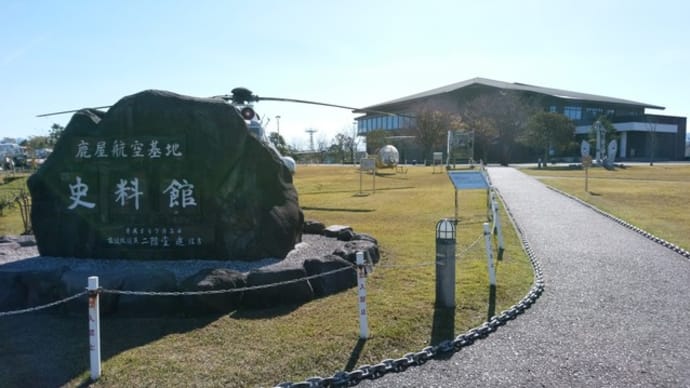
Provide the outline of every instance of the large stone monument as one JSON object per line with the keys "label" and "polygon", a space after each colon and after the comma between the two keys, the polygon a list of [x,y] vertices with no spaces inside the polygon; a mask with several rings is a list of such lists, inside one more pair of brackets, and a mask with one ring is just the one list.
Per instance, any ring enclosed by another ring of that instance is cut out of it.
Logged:
{"label": "large stone monument", "polygon": [[150,90],[123,98],[106,113],[94,110],[82,110],[73,116],[49,158],[27,183],[33,200],[31,218],[40,254],[44,256],[135,259],[238,259],[249,260],[269,257],[282,258],[301,240],[303,217],[290,173],[274,150],[250,134],[244,121],[235,107],[221,100],[193,98],[168,92]]}

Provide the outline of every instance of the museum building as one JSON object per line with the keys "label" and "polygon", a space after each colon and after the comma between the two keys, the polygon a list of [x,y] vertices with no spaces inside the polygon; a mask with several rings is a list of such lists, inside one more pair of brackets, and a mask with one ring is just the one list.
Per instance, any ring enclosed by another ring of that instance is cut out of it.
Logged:
{"label": "museum building", "polygon": [[[652,157],[656,160],[681,160],[685,159],[686,127],[687,118],[646,113],[646,109],[663,110],[663,106],[655,105],[617,98],[518,83],[511,83],[482,78],[474,78],[468,80],[366,107],[354,113],[367,113],[357,119],[358,136],[365,136],[372,131],[381,130],[390,131],[392,136],[400,134],[409,134],[414,125],[414,112],[425,106],[442,106],[461,115],[464,104],[485,93],[494,93],[498,91],[511,91],[537,104],[546,111],[560,113],[572,119],[576,126],[575,134],[577,142],[588,137],[596,120],[604,115],[614,126],[618,135],[618,151],[617,160],[646,161]],[[523,150],[514,154],[512,162],[531,161],[536,153]],[[417,156],[418,150],[411,149],[403,159],[422,158],[421,154]],[[576,157],[580,155],[566,155]]]}

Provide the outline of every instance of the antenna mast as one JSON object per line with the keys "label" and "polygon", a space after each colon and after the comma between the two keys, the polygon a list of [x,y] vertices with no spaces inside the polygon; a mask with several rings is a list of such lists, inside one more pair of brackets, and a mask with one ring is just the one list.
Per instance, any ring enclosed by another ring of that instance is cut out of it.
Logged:
{"label": "antenna mast", "polygon": [[314,147],[313,138],[313,134],[318,131],[314,129],[308,129],[304,131],[307,133],[309,133],[309,139],[310,151],[315,151]]}

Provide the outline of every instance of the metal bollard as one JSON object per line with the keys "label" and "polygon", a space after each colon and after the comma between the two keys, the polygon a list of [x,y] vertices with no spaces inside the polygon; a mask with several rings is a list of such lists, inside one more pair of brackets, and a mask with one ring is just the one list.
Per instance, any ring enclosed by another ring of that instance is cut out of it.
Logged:
{"label": "metal bollard", "polygon": [[436,306],[443,308],[451,308],[455,307],[455,283],[456,285],[455,272],[456,236],[455,220],[443,219],[438,222],[436,228]]}

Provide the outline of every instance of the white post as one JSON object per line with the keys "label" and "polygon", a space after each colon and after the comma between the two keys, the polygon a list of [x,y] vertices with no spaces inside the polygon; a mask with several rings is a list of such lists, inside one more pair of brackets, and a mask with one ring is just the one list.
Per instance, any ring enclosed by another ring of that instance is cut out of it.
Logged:
{"label": "white post", "polygon": [[496,278],[492,247],[491,244],[491,235],[489,225],[489,223],[483,223],[484,230],[485,242],[487,257],[487,263],[489,276],[490,286],[495,288],[496,284]]}
{"label": "white post", "polygon": [[90,355],[90,375],[92,380],[94,381],[101,377],[101,357],[100,334],[99,293],[98,295],[99,283],[99,278],[96,276],[92,276],[88,278],[88,285],[87,290],[89,291],[88,298],[89,335]]}
{"label": "white post", "polygon": [[491,240],[491,233],[488,222],[483,224],[487,256],[487,264],[490,284],[489,289],[489,298],[488,319],[491,320],[495,314],[496,302],[496,278],[492,247]]}
{"label": "white post", "polygon": [[493,222],[494,224],[492,230],[495,233],[497,233],[498,241],[498,260],[502,260],[504,249],[504,244],[500,219],[498,207],[495,194],[492,190],[491,195],[491,204],[493,215]]}
{"label": "white post", "polygon": [[359,307],[360,329],[360,339],[367,339],[369,335],[368,330],[368,321],[366,303],[366,289],[365,287],[366,271],[364,260],[364,252],[356,252],[356,260],[358,276],[358,285]]}

